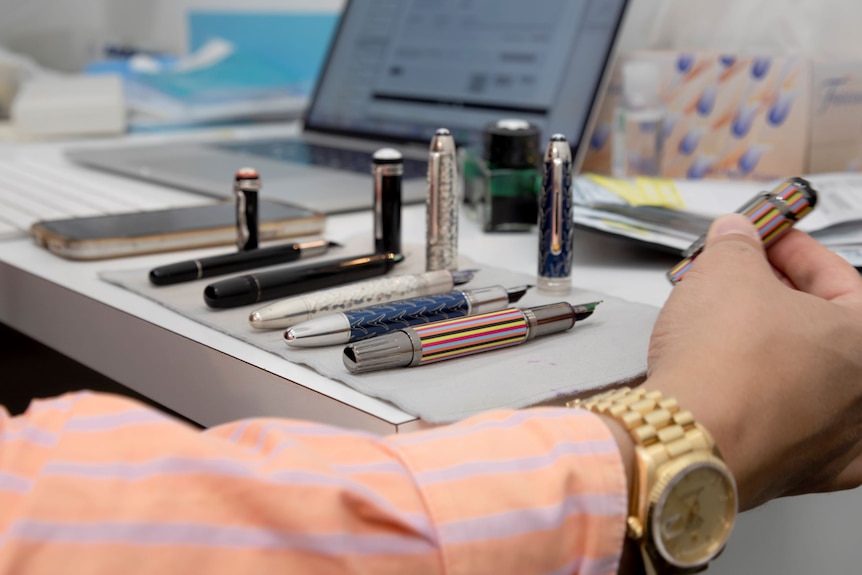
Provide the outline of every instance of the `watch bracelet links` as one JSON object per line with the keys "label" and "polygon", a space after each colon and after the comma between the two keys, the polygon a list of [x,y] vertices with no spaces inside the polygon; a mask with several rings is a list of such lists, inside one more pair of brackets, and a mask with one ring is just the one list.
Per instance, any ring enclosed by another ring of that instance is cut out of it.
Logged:
{"label": "watch bracelet links", "polygon": [[641,387],[633,388],[623,387],[589,397],[568,402],[566,407],[587,409],[596,413],[610,416],[617,420],[628,432],[637,444],[643,448],[657,465],[661,465],[683,454],[700,449],[707,450],[717,454],[714,442],[706,430],[696,423],[692,414],[686,410],[681,410],[676,399],[662,396],[660,391],[648,391]]}

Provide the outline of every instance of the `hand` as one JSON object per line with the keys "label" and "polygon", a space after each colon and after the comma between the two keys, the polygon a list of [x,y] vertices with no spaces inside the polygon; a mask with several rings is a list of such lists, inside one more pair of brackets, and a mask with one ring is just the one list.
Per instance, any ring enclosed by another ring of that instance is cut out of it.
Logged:
{"label": "hand", "polygon": [[738,482],[741,509],[748,509],[776,497],[807,492],[845,489],[862,485],[862,280],[855,269],[804,233],[794,229],[770,248],[767,261],[760,239],[746,217],[736,214],[719,218],[711,227],[705,248],[669,298],[658,319],[650,343],[647,387],[675,397],[710,431]]}

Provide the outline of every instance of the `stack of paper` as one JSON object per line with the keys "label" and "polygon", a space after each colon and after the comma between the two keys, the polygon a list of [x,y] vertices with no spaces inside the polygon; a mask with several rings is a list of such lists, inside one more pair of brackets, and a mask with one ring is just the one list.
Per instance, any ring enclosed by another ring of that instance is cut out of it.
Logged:
{"label": "stack of paper", "polygon": [[130,115],[130,124],[134,128],[207,123],[211,122],[262,119],[291,119],[300,116],[308,102],[309,90],[307,86],[294,84],[287,73],[252,54],[243,52],[225,40],[213,39],[190,55],[166,63],[145,55],[135,56],[129,61],[130,70],[126,78],[126,94]]}
{"label": "stack of paper", "polygon": [[[713,217],[738,210],[758,192],[773,188],[777,182],[763,183],[695,180],[631,179],[616,179],[593,175],[586,175],[576,179],[574,187],[574,218],[576,225],[633,239],[656,248],[680,253],[706,231]],[[862,173],[831,173],[804,176],[818,193],[818,201],[814,210],[796,225],[857,267],[862,267]]]}

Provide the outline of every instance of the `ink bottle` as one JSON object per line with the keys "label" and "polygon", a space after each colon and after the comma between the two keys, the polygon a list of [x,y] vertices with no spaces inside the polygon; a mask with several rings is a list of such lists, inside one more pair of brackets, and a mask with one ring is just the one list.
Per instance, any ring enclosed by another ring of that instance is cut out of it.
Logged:
{"label": "ink bottle", "polygon": [[526,121],[518,119],[503,119],[488,125],[484,130],[482,146],[480,152],[470,148],[463,148],[461,160],[464,183],[464,198],[470,214],[481,222],[484,232],[526,232],[535,228],[538,216],[538,199],[541,186],[541,174],[539,169],[541,158],[539,129]]}
{"label": "ink bottle", "polygon": [[660,80],[658,63],[640,60],[633,60],[625,63],[622,69],[622,92],[620,100],[614,111],[612,153],[612,175],[617,178],[660,175],[664,136],[665,110],[660,97]]}

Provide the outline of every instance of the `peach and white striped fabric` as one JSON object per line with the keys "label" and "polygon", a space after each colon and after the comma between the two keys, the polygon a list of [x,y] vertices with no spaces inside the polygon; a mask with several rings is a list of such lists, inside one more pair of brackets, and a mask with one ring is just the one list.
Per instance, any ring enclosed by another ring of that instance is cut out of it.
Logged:
{"label": "peach and white striped fabric", "polygon": [[555,408],[489,412],[450,426],[387,438],[303,421],[254,418],[200,432],[129,399],[90,393],[78,393],[33,403],[26,414],[11,419],[0,408],[0,573],[18,575],[71,573],[224,574],[277,573],[520,574],[615,574],[623,541],[626,506],[625,478],[616,444],[602,421],[588,412]]}

